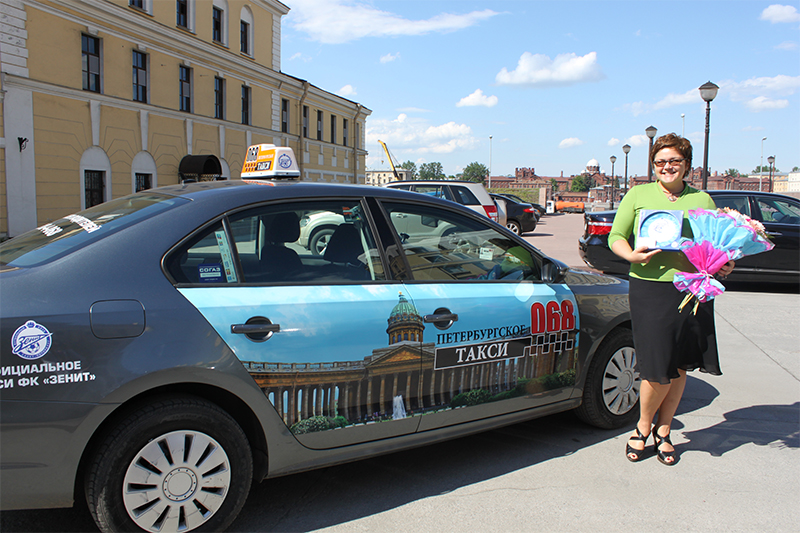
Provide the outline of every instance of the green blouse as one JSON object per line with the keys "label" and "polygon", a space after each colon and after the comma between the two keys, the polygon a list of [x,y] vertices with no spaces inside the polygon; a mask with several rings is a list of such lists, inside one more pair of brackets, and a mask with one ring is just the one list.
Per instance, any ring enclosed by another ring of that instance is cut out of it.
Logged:
{"label": "green blouse", "polygon": [[[643,209],[684,210],[682,236],[692,238],[691,228],[686,217],[689,210],[699,208],[715,210],[716,206],[709,195],[686,184],[683,191],[675,202],[670,202],[665,194],[660,189],[658,181],[635,186],[628,191],[619,205],[608,240],[609,248],[618,240],[627,240],[638,225],[639,213]],[[630,276],[646,280],[655,281],[672,282],[675,273],[682,271],[694,272],[696,270],[681,251],[673,252],[662,251],[653,256],[647,264],[631,263]]]}

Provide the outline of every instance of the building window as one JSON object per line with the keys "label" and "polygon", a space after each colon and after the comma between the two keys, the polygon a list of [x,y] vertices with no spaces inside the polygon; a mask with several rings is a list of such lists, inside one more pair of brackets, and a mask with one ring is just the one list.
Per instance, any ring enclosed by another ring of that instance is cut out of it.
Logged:
{"label": "building window", "polygon": [[246,125],[250,125],[250,120],[251,106],[250,102],[251,98],[251,88],[243,85],[242,88],[241,98],[242,100],[242,118],[241,123]]}
{"label": "building window", "polygon": [[215,119],[224,119],[225,117],[224,111],[225,95],[225,80],[219,77],[215,77]]}
{"label": "building window", "polygon": [[129,0],[129,6],[144,10],[144,0]]}
{"label": "building window", "polygon": [[348,119],[344,118],[346,119],[343,119],[343,146],[348,146]]}
{"label": "building window", "polygon": [[85,208],[89,208],[104,202],[104,172],[99,171],[85,170],[85,180],[84,184],[85,188]]}
{"label": "building window", "polygon": [[303,108],[303,121],[302,128],[303,138],[308,138],[308,131],[309,111],[309,107],[304,105]]}
{"label": "building window", "polygon": [[282,99],[282,105],[281,126],[281,130],[284,134],[289,132],[289,99]]}
{"label": "building window", "polygon": [[176,25],[183,28],[188,29],[188,0],[176,0]]}
{"label": "building window", "polygon": [[148,189],[152,188],[152,174],[136,173],[135,176],[136,183],[135,184],[135,191],[137,192]]}
{"label": "building window", "polygon": [[223,11],[219,8],[215,6],[212,9],[212,37],[215,42],[222,43],[223,41]]}
{"label": "building window", "polygon": [[192,69],[184,66],[180,66],[180,111],[191,112],[192,74]]}
{"label": "building window", "polygon": [[132,53],[132,72],[133,94],[133,100],[138,102],[147,103],[148,100],[147,95],[147,55],[141,52],[134,50]]}
{"label": "building window", "polygon": [[83,89],[97,93],[101,92],[100,75],[100,39],[86,35],[82,35],[82,61]]}
{"label": "building window", "polygon": [[244,21],[240,21],[240,49],[242,53],[250,55],[250,36],[250,24]]}
{"label": "building window", "polygon": [[321,111],[317,111],[317,140],[322,140],[323,138],[323,112]]}
{"label": "building window", "polygon": [[336,124],[337,118],[335,115],[331,115],[331,120],[330,124],[331,128],[330,133],[331,131],[331,143],[335,144],[336,142]]}

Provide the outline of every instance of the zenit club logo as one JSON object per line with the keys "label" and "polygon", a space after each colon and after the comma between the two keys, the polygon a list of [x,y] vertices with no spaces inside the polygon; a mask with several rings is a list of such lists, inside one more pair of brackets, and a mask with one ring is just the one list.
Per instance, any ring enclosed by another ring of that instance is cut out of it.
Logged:
{"label": "zenit club logo", "polygon": [[286,169],[286,168],[290,168],[292,164],[292,159],[287,154],[283,154],[278,158],[278,163],[280,167]]}
{"label": "zenit club logo", "polygon": [[49,350],[51,346],[51,338],[52,334],[43,326],[33,321],[29,321],[17,329],[13,335],[12,340],[12,352],[24,359],[33,360],[43,357]]}

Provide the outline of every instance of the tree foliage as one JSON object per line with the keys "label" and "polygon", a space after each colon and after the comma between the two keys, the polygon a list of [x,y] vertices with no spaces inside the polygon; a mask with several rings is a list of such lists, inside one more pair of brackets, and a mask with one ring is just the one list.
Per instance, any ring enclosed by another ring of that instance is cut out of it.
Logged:
{"label": "tree foliage", "polygon": [[595,186],[595,182],[589,175],[585,175],[574,176],[571,182],[571,192],[585,192]]}
{"label": "tree foliage", "polygon": [[[771,168],[767,165],[759,165],[753,170],[751,174],[758,174],[762,173],[765,174],[769,174]],[[780,172],[778,168],[774,167],[772,170],[772,172],[776,173]]]}
{"label": "tree foliage", "polygon": [[735,168],[731,168],[726,171],[726,173],[727,175],[733,177],[739,177],[741,176],[740,172],[736,169]]}
{"label": "tree foliage", "polygon": [[488,175],[488,168],[483,164],[476,162],[472,162],[465,167],[462,173],[461,179],[474,182],[484,183]]}
{"label": "tree foliage", "polygon": [[433,162],[429,163],[424,163],[420,166],[419,171],[419,180],[441,180],[446,178],[446,177],[443,171],[443,165],[439,162]]}
{"label": "tree foliage", "polygon": [[416,164],[409,160],[400,165],[400,167],[408,172],[408,179],[414,180],[418,179],[418,174]]}
{"label": "tree foliage", "polygon": [[559,185],[558,181],[554,178],[551,178],[550,180],[550,184],[553,192],[557,192],[559,189]]}

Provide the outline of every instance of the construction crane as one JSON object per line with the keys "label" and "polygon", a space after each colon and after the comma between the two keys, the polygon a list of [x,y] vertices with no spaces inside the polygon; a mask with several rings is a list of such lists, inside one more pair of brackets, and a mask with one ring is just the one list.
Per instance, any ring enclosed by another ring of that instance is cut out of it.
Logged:
{"label": "construction crane", "polygon": [[394,159],[390,153],[386,144],[380,140],[377,140],[382,147],[387,156],[396,181],[401,181],[401,178],[397,171],[397,167],[395,164]]}

